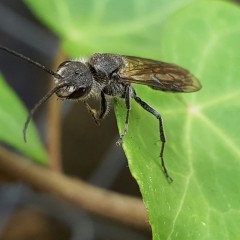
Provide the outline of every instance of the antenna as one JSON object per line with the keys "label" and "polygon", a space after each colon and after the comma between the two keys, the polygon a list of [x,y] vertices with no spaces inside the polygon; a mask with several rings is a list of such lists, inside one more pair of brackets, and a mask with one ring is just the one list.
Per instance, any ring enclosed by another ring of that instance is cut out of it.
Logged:
{"label": "antenna", "polygon": [[64,83],[60,85],[55,87],[55,88],[50,91],[43,97],[39,100],[39,101],[33,108],[30,112],[24,125],[23,132],[24,141],[27,142],[26,135],[27,129],[31,119],[32,119],[33,116],[37,109],[43,104],[55,93],[60,89],[65,87],[68,86],[68,83]]}
{"label": "antenna", "polygon": [[13,55],[22,59],[25,61],[30,63],[34,65],[48,73],[58,79],[62,79],[62,76],[56,73],[50,69],[49,69],[43,65],[23,55],[19,53],[4,46],[0,45],[0,50],[2,50]]}
{"label": "antenna", "polygon": [[[0,45],[0,50],[2,50],[15,56],[18,57],[23,60],[43,70],[49,74],[53,76],[58,79],[62,79],[63,77],[50,69],[49,69],[43,65],[27,57],[22,54],[8,48],[4,46]],[[68,85],[68,84],[65,83],[58,86],[57,86],[49,92],[41,99],[39,101],[30,112],[28,116],[24,126],[23,133],[24,140],[26,143],[26,132],[31,119],[38,108],[44,103],[55,93],[60,89]]]}

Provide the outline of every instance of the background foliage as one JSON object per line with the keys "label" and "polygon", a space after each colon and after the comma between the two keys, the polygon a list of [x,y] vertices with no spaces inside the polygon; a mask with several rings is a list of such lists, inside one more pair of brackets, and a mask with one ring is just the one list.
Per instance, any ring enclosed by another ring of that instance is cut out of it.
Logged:
{"label": "background foliage", "polygon": [[[240,36],[240,11],[238,6],[224,1],[200,1],[195,0],[173,1],[158,0],[148,1],[117,1],[113,0],[67,1],[59,0],[39,1],[27,0],[26,2],[37,16],[59,35],[63,47],[70,57],[79,57],[91,54],[95,52],[110,52],[158,59],[176,63],[188,69],[198,77],[204,88],[198,93],[180,95],[176,94],[157,92],[146,87],[136,86],[137,94],[163,115],[167,138],[165,157],[166,164],[174,181],[170,186],[162,174],[159,162],[159,150],[160,146],[158,124],[156,119],[133,102],[132,107],[129,130],[124,143],[124,149],[128,158],[130,170],[140,186],[144,201],[148,211],[154,239],[236,239],[240,232],[238,225],[240,221],[240,207],[239,196],[240,188],[238,182],[240,174],[240,162],[239,137],[240,127],[238,123],[240,118],[239,87],[240,69],[238,65],[240,58],[239,48]],[[126,113],[124,101],[116,101],[115,109],[120,131],[122,131]]]}
{"label": "background foliage", "polygon": [[30,124],[27,132],[27,137],[32,140],[26,144],[23,140],[23,127],[27,117],[27,111],[20,100],[6,83],[0,74],[0,87],[1,91],[0,98],[0,141],[12,146],[35,160],[36,162],[44,164],[47,160],[47,155],[40,141],[36,130],[32,123]]}

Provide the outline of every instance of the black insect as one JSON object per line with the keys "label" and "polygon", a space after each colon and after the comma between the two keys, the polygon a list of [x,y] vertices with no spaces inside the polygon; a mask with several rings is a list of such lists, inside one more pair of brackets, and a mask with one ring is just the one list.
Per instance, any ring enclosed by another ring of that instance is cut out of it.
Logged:
{"label": "black insect", "polygon": [[[126,56],[115,54],[102,54],[98,53],[93,55],[88,59],[74,60],[66,61],[60,64],[56,72],[53,71],[23,55],[0,45],[0,49],[16,56],[40,68],[54,76],[56,86],[40,100],[30,112],[25,124],[23,132],[25,141],[26,141],[26,131],[31,118],[36,110],[55,93],[59,98],[64,99],[82,100],[94,119],[97,123],[105,117],[108,112],[110,100],[113,98],[124,98],[127,110],[124,130],[117,142],[118,146],[121,144],[128,130],[129,117],[131,106],[130,102],[132,98],[144,109],[152,114],[158,119],[161,144],[160,153],[161,166],[168,181],[172,183],[172,179],[168,173],[163,157],[164,153],[164,148],[166,141],[162,118],[158,112],[137,96],[131,83],[145,85],[157,90],[173,92],[193,92],[201,89],[201,84],[189,71],[174,64],[142,58],[130,56]],[[100,111],[93,110],[87,102],[90,97],[96,97],[100,98]]]}

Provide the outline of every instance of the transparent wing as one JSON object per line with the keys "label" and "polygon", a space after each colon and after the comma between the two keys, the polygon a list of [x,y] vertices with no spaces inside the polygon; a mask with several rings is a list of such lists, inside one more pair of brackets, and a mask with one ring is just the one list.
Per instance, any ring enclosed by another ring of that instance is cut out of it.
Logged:
{"label": "transparent wing", "polygon": [[194,76],[187,70],[174,64],[158,61],[147,59],[129,56],[123,56],[126,63],[127,67],[122,68],[119,72],[120,77],[120,81],[130,83],[140,84],[149,86],[154,89],[165,91],[176,92],[192,92],[197,91],[201,89],[201,85],[197,78]]}

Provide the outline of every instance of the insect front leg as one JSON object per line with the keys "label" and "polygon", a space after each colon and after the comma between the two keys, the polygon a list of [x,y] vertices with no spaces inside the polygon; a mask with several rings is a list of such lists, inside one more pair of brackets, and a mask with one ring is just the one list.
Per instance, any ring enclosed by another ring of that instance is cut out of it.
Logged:
{"label": "insect front leg", "polygon": [[109,107],[108,106],[109,103],[107,101],[104,93],[102,91],[101,93],[101,97],[100,110],[98,113],[96,109],[91,108],[91,107],[85,100],[84,103],[87,109],[93,118],[96,124],[99,125],[99,121],[105,117],[108,111],[107,111]]}
{"label": "insect front leg", "polygon": [[140,99],[140,98],[135,95],[134,97],[133,97],[136,102],[147,111],[154,115],[159,121],[159,125],[160,139],[162,144],[161,147],[160,154],[161,164],[163,172],[165,175],[169,183],[171,183],[173,180],[168,173],[167,169],[164,162],[164,156],[163,158],[164,153],[164,149],[166,141],[165,133],[164,132],[163,121],[161,115],[155,110],[146,103]]}
{"label": "insect front leg", "polygon": [[116,143],[118,146],[121,145],[122,142],[128,130],[129,114],[130,114],[131,106],[130,102],[131,94],[131,90],[130,85],[127,85],[125,89],[125,100],[127,112],[126,115],[125,126],[123,132],[120,136],[119,140]]}

